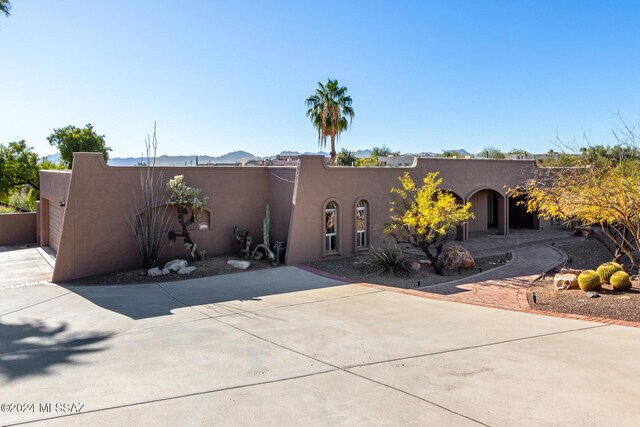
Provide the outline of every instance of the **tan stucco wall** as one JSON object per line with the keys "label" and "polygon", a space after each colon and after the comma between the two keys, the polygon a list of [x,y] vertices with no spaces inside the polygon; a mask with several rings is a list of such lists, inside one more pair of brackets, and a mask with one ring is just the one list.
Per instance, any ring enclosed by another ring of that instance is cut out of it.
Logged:
{"label": "tan stucco wall", "polygon": [[[508,189],[522,184],[531,177],[535,166],[535,161],[478,160],[434,158],[418,158],[412,167],[392,168],[371,167],[367,168],[330,168],[325,165],[321,156],[300,156],[294,198],[287,253],[287,263],[298,263],[323,258],[324,233],[323,214],[324,205],[329,200],[335,200],[339,206],[339,225],[338,248],[341,256],[353,254],[355,249],[354,213],[356,200],[366,198],[370,204],[370,241],[374,246],[392,241],[381,234],[389,216],[390,188],[399,185],[398,178],[407,170],[418,184],[427,172],[439,172],[443,179],[442,188],[457,194],[466,202],[475,193],[484,189],[491,189],[505,196]],[[504,222],[498,229],[503,233],[508,233],[508,221],[505,202],[499,204]]]}
{"label": "tan stucco wall", "polygon": [[[417,158],[413,166],[400,168],[368,167],[327,167],[322,156],[301,156],[297,167],[157,167],[157,173],[163,175],[158,191],[167,199],[165,183],[175,175],[184,175],[188,185],[203,189],[201,195],[210,197],[206,210],[199,222],[209,222],[209,228],[201,230],[193,225],[192,237],[199,247],[211,255],[237,253],[238,245],[232,233],[235,225],[250,232],[256,245],[261,241],[265,204],[269,203],[271,210],[271,242],[278,240],[287,241],[287,263],[297,263],[324,258],[324,207],[327,201],[334,200],[338,205],[338,247],[340,255],[355,254],[355,207],[358,200],[365,199],[369,204],[369,242],[375,246],[392,241],[381,233],[389,217],[390,188],[398,185],[398,177],[407,170],[417,183],[429,171],[438,171],[443,179],[442,188],[456,194],[464,202],[476,200],[479,226],[484,220],[486,228],[486,203],[481,205],[482,189],[494,190],[503,196],[508,189],[521,184],[531,177],[536,164],[532,161],[521,161]],[[141,266],[136,249],[133,230],[127,220],[139,207],[133,202],[140,199],[140,167],[108,167],[98,153],[75,153],[73,173],[46,171],[41,172],[40,241],[43,245],[48,241],[46,219],[50,203],[65,203],[63,227],[53,279],[59,281]],[[166,246],[161,254],[163,260],[178,257],[186,258],[188,254],[179,240],[172,246]],[[508,233],[508,210],[501,196],[499,233]],[[170,208],[172,229],[179,230],[174,208]],[[467,236],[473,225],[462,229],[461,236]]]}
{"label": "tan stucco wall", "polygon": [[27,213],[14,213],[0,214],[0,246],[7,246],[27,244],[36,242],[37,234],[37,221],[35,212]]}
{"label": "tan stucco wall", "polygon": [[41,246],[49,246],[49,208],[50,204],[54,204],[58,206],[62,203],[66,202],[68,195],[71,178],[71,171],[54,171],[44,170],[40,172],[40,201],[38,205],[38,244]]}
{"label": "tan stucco wall", "polygon": [[[127,219],[132,217],[134,210],[139,210],[134,201],[140,201],[140,167],[109,167],[98,153],[74,153],[74,163],[66,203],[61,240],[52,280],[66,280],[119,270],[139,267],[141,263],[136,249],[133,231]],[[209,196],[208,211],[199,219],[209,223],[209,228],[203,230],[195,229],[190,233],[200,249],[214,255],[237,252],[238,245],[233,235],[233,226],[248,230],[255,243],[260,243],[262,234],[261,229],[266,203],[271,203],[272,239],[287,240],[287,235],[293,185],[274,176],[271,172],[287,180],[294,180],[295,169],[289,168],[202,166],[198,167],[158,167],[155,173],[163,175],[157,190],[164,200],[168,197],[165,187],[167,181],[176,175],[184,175],[187,185],[202,188],[201,197]],[[187,258],[188,254],[179,238],[173,246],[165,245],[160,257],[164,260],[177,257]],[[169,207],[171,229],[179,230],[174,208]],[[43,198],[56,202],[55,186],[51,184],[51,191],[44,190]],[[48,181],[49,175],[44,174],[43,179]]]}

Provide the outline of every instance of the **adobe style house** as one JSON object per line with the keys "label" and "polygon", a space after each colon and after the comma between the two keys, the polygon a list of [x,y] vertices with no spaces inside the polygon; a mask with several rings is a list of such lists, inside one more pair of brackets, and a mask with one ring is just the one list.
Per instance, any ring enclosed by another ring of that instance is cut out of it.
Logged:
{"label": "adobe style house", "polygon": [[[398,178],[407,170],[418,184],[428,172],[437,171],[443,179],[442,188],[455,194],[461,202],[471,202],[475,218],[456,230],[457,240],[468,240],[472,232],[495,228],[499,234],[508,234],[510,227],[541,228],[540,220],[506,197],[506,190],[520,185],[533,176],[535,161],[515,161],[478,159],[416,158],[412,165],[400,167],[328,167],[323,156],[300,156],[296,166],[248,167],[222,166],[200,167],[156,167],[156,173],[163,176],[157,192],[165,194],[164,184],[175,175],[184,175],[187,185],[203,189],[201,195],[209,197],[209,203],[191,232],[193,240],[209,255],[236,254],[239,246],[233,235],[234,226],[248,230],[255,244],[259,242],[266,203],[271,207],[271,241],[286,241],[286,263],[294,264],[335,256],[350,256],[371,246],[391,243],[382,232],[389,215],[390,189],[399,185]],[[74,153],[73,171],[41,171],[41,200],[38,211],[38,241],[41,246],[49,246],[58,253],[52,280],[61,281],[141,266],[136,249],[134,232],[129,220],[140,207],[135,205],[140,199],[140,167],[108,167],[99,153]],[[172,246],[165,246],[162,258],[188,257],[184,247],[178,242]],[[174,216],[170,224],[177,229],[178,223]]]}

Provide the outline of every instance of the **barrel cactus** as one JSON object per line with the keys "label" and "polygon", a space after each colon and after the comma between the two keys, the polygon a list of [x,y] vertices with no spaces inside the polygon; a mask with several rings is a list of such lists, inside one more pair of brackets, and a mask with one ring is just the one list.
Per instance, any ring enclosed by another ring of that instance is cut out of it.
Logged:
{"label": "barrel cactus", "polygon": [[601,279],[597,272],[593,270],[586,270],[578,275],[578,282],[580,289],[586,292],[595,290],[600,288],[601,284]]}
{"label": "barrel cactus", "polygon": [[618,271],[622,271],[622,268],[620,264],[613,262],[608,262],[601,265],[596,269],[597,273],[600,277],[602,283],[610,283],[610,279],[613,274]]}
{"label": "barrel cactus", "polygon": [[610,283],[614,290],[622,291],[626,291],[631,289],[632,285],[630,277],[626,272],[622,271],[618,271],[613,273],[610,279]]}

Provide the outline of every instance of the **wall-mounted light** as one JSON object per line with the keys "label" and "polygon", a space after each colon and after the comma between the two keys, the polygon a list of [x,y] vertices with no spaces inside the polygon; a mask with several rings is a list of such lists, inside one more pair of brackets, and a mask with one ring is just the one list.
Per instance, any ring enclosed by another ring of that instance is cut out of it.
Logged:
{"label": "wall-mounted light", "polygon": [[208,223],[204,222],[202,222],[201,224],[200,222],[198,229],[201,230],[207,230],[209,228]]}
{"label": "wall-mounted light", "polygon": [[66,203],[65,201],[61,201],[60,199],[59,204],[60,207],[65,207]]}

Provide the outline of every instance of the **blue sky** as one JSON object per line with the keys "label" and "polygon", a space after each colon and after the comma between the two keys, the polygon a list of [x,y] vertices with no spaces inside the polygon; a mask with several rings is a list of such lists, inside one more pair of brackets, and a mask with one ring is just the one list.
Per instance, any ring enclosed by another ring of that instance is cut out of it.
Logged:
{"label": "blue sky", "polygon": [[362,149],[383,145],[405,152],[432,151],[461,148],[476,152],[489,145],[506,150],[516,147],[535,152],[547,152],[557,134],[564,141],[590,131],[592,143],[610,142],[610,129],[620,127],[619,113],[629,122],[640,121],[640,30],[640,2],[567,1],[435,2],[187,1],[58,1],[14,0],[11,18],[0,18],[0,79],[3,88],[0,105],[0,144],[23,138],[42,155],[56,152],[45,140],[55,127],[90,123],[105,136],[113,157],[140,156],[145,138],[157,120],[160,154],[222,154],[239,148],[261,156],[285,150],[317,151],[317,135],[305,115],[304,101],[313,91],[318,81],[335,78],[348,87],[356,114],[351,130],[343,135],[339,147]]}

